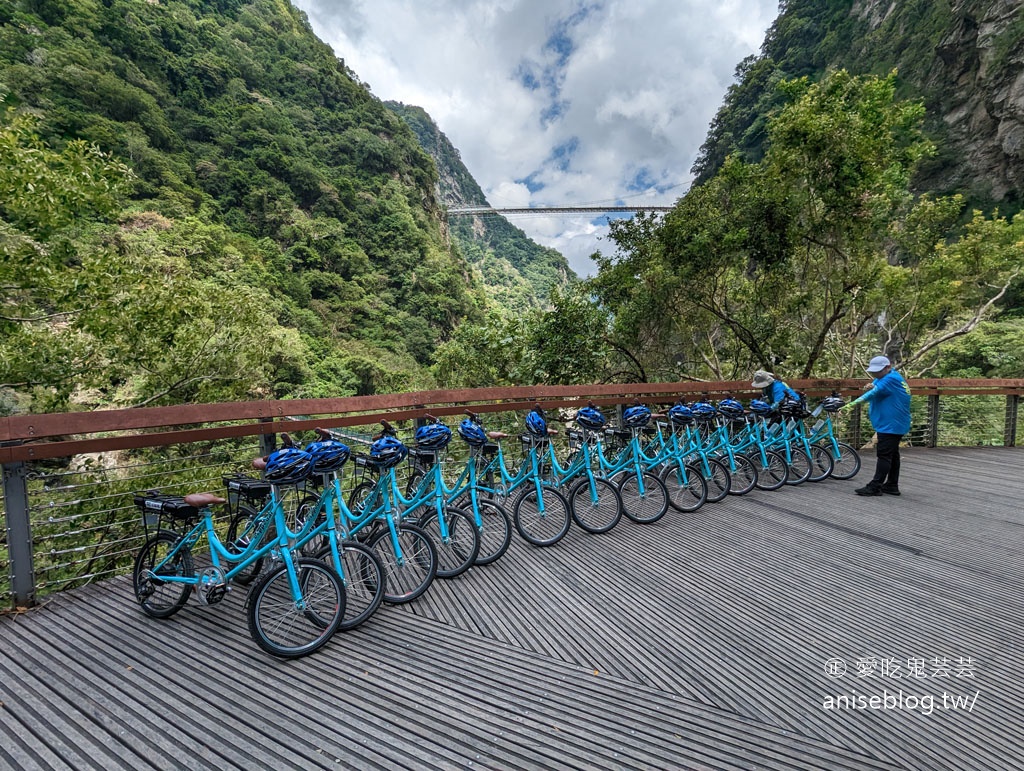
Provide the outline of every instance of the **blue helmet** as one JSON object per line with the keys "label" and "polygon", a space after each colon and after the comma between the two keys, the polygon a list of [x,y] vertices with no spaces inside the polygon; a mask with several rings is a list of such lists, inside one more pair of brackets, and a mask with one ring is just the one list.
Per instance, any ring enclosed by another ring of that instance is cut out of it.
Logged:
{"label": "blue helmet", "polygon": [[312,455],[313,465],[312,473],[327,473],[341,468],[350,456],[349,447],[340,441],[332,439],[314,442],[306,446],[305,451]]}
{"label": "blue helmet", "polygon": [[525,422],[528,430],[533,436],[546,438],[548,435],[546,421],[542,411],[536,408],[527,414]]}
{"label": "blue helmet", "polygon": [[299,482],[308,477],[313,471],[313,458],[308,452],[292,447],[287,447],[272,453],[268,458],[264,472],[265,479],[275,484],[290,484]]}
{"label": "blue helmet", "polygon": [[606,418],[598,408],[590,406],[586,406],[578,410],[575,416],[575,421],[581,426],[586,429],[597,430],[601,429],[606,423]]}
{"label": "blue helmet", "polygon": [[647,425],[651,417],[651,413],[650,409],[643,405],[634,405],[623,410],[623,421],[624,425],[630,428],[641,428]]}
{"label": "blue helmet", "polygon": [[404,459],[408,453],[408,448],[394,436],[384,435],[374,441],[370,447],[369,456],[371,461],[382,468],[390,468],[396,465]]}
{"label": "blue helmet", "polygon": [[481,446],[487,442],[487,436],[480,424],[468,418],[464,418],[461,422],[458,428],[459,435],[468,443],[473,446]]}
{"label": "blue helmet", "polygon": [[823,410],[831,413],[838,412],[844,405],[843,399],[837,394],[824,398],[821,404]]}
{"label": "blue helmet", "polygon": [[452,432],[446,425],[439,423],[431,423],[419,427],[416,431],[415,436],[416,445],[421,449],[430,450],[439,450],[447,446],[450,441],[452,436]]}
{"label": "blue helmet", "polygon": [[745,413],[742,403],[735,399],[727,398],[720,401],[718,405],[718,409],[722,414],[731,419],[742,419]]}
{"label": "blue helmet", "polygon": [[690,408],[692,413],[696,419],[705,421],[713,419],[716,415],[718,411],[714,405],[706,402],[696,402]]}
{"label": "blue helmet", "polygon": [[771,412],[771,407],[769,403],[763,400],[755,399],[750,402],[749,407],[750,411],[760,415],[765,415]]}
{"label": "blue helmet", "polygon": [[671,422],[675,425],[682,426],[692,424],[694,419],[693,414],[689,407],[680,403],[671,407],[668,413]]}

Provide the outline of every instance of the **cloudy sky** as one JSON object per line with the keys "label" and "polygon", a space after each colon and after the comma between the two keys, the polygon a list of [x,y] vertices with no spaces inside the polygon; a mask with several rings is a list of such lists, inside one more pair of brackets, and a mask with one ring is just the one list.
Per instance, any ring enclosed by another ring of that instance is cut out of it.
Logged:
{"label": "cloudy sky", "polygon": [[[378,98],[424,107],[461,154],[464,162],[494,207],[593,205],[670,205],[689,187],[691,167],[740,59],[757,51],[778,10],[778,0],[293,0],[307,15],[318,37],[327,42]],[[523,215],[509,219],[538,242],[559,249],[581,276],[594,271],[589,255],[596,250],[612,253],[605,217]]]}

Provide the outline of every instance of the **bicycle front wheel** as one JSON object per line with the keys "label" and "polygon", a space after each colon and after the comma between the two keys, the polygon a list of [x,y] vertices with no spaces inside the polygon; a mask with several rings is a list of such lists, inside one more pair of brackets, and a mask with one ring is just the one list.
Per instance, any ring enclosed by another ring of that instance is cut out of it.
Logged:
{"label": "bicycle front wheel", "polygon": [[711,503],[719,502],[725,498],[731,490],[732,483],[731,478],[732,473],[727,463],[719,458],[708,458],[709,476],[705,478],[708,489],[706,502]]}
{"label": "bicycle front wheel", "polygon": [[285,565],[267,573],[256,583],[250,593],[246,608],[249,631],[258,646],[271,655],[285,659],[295,659],[315,652],[329,640],[343,620],[345,608],[345,589],[341,579],[332,567],[315,559],[301,558],[294,561],[300,596],[294,597],[290,569]]}
{"label": "bicycle front wheel", "polygon": [[429,587],[437,574],[438,556],[431,538],[421,529],[413,525],[403,524],[396,528],[397,544],[393,541],[390,528],[381,529],[367,544],[380,561],[384,571],[385,581],[384,601],[391,604],[403,604],[418,599]]}
{"label": "bicycle front wheel", "polygon": [[483,501],[478,501],[479,514],[482,523],[479,527],[480,543],[479,552],[475,561],[476,565],[484,565],[493,563],[505,554],[511,542],[512,532],[512,524],[508,514],[502,506],[495,502]]}
{"label": "bicycle front wheel", "polygon": [[689,464],[681,467],[678,461],[672,461],[664,467],[661,476],[667,491],[669,504],[674,509],[684,513],[688,513],[698,510],[706,501],[708,497],[708,485],[696,466]]}
{"label": "bicycle front wheel", "polygon": [[667,511],[669,498],[666,486],[659,477],[650,471],[644,471],[639,479],[635,472],[630,472],[622,479],[619,489],[623,505],[623,513],[634,522],[645,524],[654,523],[663,517]]}
{"label": "bicycle front wheel", "polygon": [[766,450],[765,459],[762,463],[760,454],[751,455],[751,459],[757,470],[758,477],[756,486],[760,490],[770,491],[778,489],[784,485],[788,476],[789,468],[784,457],[776,451]]}
{"label": "bicycle front wheel", "polygon": [[852,478],[861,470],[861,459],[856,449],[844,442],[837,442],[838,454],[829,441],[820,443],[830,454],[833,460],[833,469],[831,477],[838,480],[847,480]]}
{"label": "bicycle front wheel", "polygon": [[748,457],[738,454],[733,456],[734,469],[730,473],[730,484],[728,493],[732,495],[745,495],[756,487],[758,478],[758,473],[756,468]]}
{"label": "bicycle front wheel", "polygon": [[[369,547],[356,541],[344,541],[338,545],[342,562],[340,574],[344,582],[346,593],[345,615],[338,627],[338,631],[346,631],[354,628],[368,620],[384,601],[385,583],[384,572],[379,559]],[[317,553],[316,559],[330,564],[333,559],[329,543]]]}
{"label": "bicycle front wheel", "polygon": [[812,473],[812,463],[811,459],[805,451],[801,449],[791,449],[790,456],[789,469],[786,484],[793,485],[798,485],[803,483],[809,479]]}
{"label": "bicycle front wheel", "polygon": [[578,526],[589,533],[598,534],[609,532],[620,521],[622,514],[622,504],[620,495],[615,485],[603,478],[590,478],[585,476],[572,489],[569,495],[569,506],[572,517]]}
{"label": "bicycle front wheel", "polygon": [[513,520],[520,535],[528,542],[536,546],[545,547],[553,545],[562,539],[568,531],[571,522],[568,502],[563,495],[553,488],[546,486],[540,487],[540,497],[534,484],[516,500],[513,511]]}
{"label": "bicycle front wheel", "polygon": [[816,445],[810,445],[811,465],[811,473],[807,481],[814,482],[823,481],[831,476],[834,466],[834,462],[830,453],[826,448]]}
{"label": "bicycle front wheel", "polygon": [[179,542],[180,536],[172,531],[160,530],[145,543],[136,556],[133,571],[133,586],[135,595],[143,612],[154,618],[167,618],[178,612],[187,602],[193,584],[161,581],[161,576],[190,577],[195,575],[192,556],[188,548],[182,548],[169,559],[168,557]]}
{"label": "bicycle front wheel", "polygon": [[449,505],[445,511],[444,521],[447,538],[441,528],[441,522],[436,510],[432,510],[419,520],[418,524],[431,539],[437,551],[438,563],[436,575],[441,578],[454,578],[464,573],[474,564],[480,548],[479,534],[472,517],[461,509]]}

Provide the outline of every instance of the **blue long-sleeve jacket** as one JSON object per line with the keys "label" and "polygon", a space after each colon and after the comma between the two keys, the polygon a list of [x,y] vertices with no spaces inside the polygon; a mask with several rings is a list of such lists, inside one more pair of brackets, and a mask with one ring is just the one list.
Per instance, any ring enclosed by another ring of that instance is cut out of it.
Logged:
{"label": "blue long-sleeve jacket", "polygon": [[781,380],[776,379],[763,390],[764,398],[769,404],[773,408],[777,407],[779,403],[788,396],[793,399],[799,399],[799,395]]}
{"label": "blue long-sleeve jacket", "polygon": [[859,402],[867,401],[869,405],[869,417],[876,433],[905,434],[910,430],[911,422],[910,406],[911,396],[910,388],[902,376],[892,369],[887,375],[874,381],[872,388],[854,401]]}

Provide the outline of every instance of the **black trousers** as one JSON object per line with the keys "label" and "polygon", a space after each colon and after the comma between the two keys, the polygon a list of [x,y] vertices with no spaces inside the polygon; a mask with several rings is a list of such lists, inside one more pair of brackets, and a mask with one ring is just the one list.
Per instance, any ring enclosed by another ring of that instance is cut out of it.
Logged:
{"label": "black trousers", "polygon": [[898,487],[900,468],[900,460],[899,445],[903,434],[878,433],[876,452],[877,457],[875,474],[870,484],[874,486],[881,486]]}

